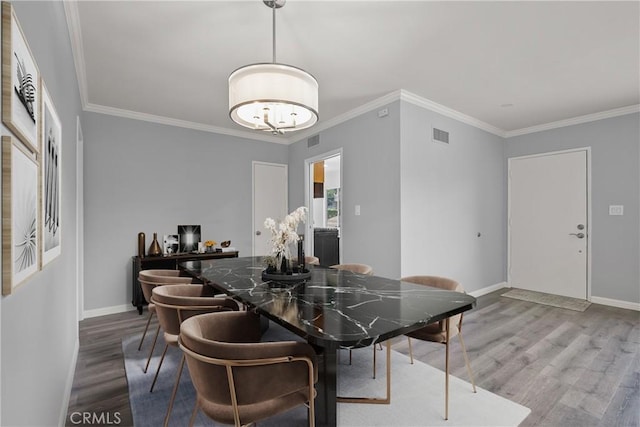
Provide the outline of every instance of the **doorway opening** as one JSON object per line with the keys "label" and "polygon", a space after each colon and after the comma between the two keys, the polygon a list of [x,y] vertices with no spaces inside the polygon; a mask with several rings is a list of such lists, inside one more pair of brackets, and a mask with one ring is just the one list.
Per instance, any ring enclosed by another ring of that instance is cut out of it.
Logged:
{"label": "doorway opening", "polygon": [[309,210],[305,233],[305,253],[319,258],[321,265],[332,265],[341,263],[342,208],[342,150],[340,149],[309,159],[305,160],[305,193],[306,205]]}

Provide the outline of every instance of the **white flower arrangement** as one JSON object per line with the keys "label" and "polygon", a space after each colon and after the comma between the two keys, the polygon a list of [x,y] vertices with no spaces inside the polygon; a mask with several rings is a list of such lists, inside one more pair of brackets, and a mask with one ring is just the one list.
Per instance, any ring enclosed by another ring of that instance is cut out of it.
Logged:
{"label": "white flower arrangement", "polygon": [[[297,233],[298,224],[306,222],[307,212],[307,207],[301,206],[286,216],[283,221],[278,224],[271,218],[266,218],[264,222],[265,228],[271,232],[271,237],[270,241],[272,245],[271,252],[277,259],[280,263],[283,258],[290,258],[290,245],[299,241],[300,237]],[[280,266],[278,263],[276,268]]]}

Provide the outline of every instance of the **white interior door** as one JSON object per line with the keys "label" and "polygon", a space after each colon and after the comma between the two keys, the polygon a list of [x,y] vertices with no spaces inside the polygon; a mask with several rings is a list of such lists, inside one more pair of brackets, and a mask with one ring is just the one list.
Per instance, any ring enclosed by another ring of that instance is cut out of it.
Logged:
{"label": "white interior door", "polygon": [[509,159],[509,282],[512,287],[584,299],[588,299],[587,275],[588,271],[588,199],[587,150],[576,151]]}
{"label": "white interior door", "polygon": [[268,254],[269,246],[270,232],[264,229],[264,222],[267,217],[270,217],[277,221],[281,220],[288,214],[288,165],[258,162],[253,162],[253,256],[259,256]]}

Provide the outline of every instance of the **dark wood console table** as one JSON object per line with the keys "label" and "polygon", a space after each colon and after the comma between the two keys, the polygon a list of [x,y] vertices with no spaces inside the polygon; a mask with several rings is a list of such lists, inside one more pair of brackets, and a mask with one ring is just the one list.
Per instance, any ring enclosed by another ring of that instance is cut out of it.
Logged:
{"label": "dark wood console table", "polygon": [[141,257],[137,256],[132,256],[132,303],[138,310],[139,314],[142,314],[143,308],[147,303],[145,299],[138,279],[138,275],[141,270],[152,269],[168,269],[177,270],[179,262],[194,261],[221,258],[234,258],[238,257],[238,251],[232,252],[194,253],[179,253],[170,255]]}

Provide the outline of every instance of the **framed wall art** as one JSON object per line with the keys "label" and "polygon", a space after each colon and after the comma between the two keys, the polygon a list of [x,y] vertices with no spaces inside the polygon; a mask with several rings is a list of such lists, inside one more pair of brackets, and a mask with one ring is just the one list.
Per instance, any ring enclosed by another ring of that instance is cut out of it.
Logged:
{"label": "framed wall art", "polygon": [[41,237],[42,241],[41,248],[42,254],[41,258],[43,266],[61,254],[61,155],[62,135],[61,124],[50,96],[43,82],[41,82],[42,106],[42,111],[40,137],[40,157],[41,161],[40,176],[41,193],[40,213]]}
{"label": "framed wall art", "polygon": [[179,252],[179,235],[164,235],[163,242],[163,252],[165,255],[174,254]]}
{"label": "framed wall art", "polygon": [[9,136],[2,136],[2,245],[2,295],[10,295],[13,290],[38,271],[39,267],[38,204],[38,186],[39,168],[35,155],[26,149],[22,143]]}
{"label": "framed wall art", "polygon": [[38,69],[25,37],[21,29],[11,3],[3,1],[1,6],[2,26],[2,121],[25,145],[32,152],[37,154],[38,146],[38,129],[40,98],[40,78]]}
{"label": "framed wall art", "polygon": [[180,252],[183,253],[189,253],[198,250],[198,244],[201,239],[201,229],[200,225],[178,225],[179,242]]}

